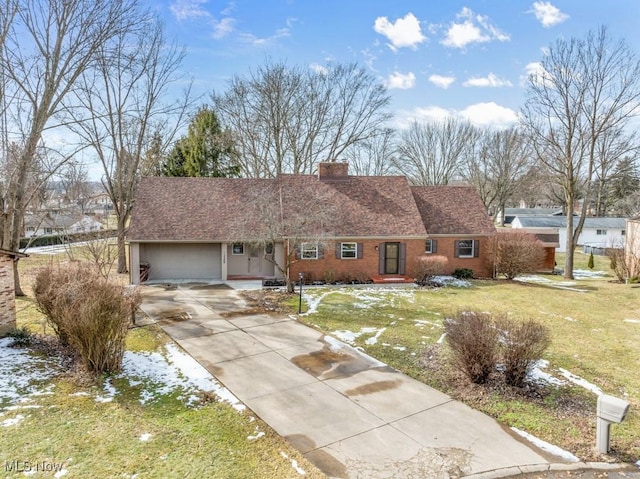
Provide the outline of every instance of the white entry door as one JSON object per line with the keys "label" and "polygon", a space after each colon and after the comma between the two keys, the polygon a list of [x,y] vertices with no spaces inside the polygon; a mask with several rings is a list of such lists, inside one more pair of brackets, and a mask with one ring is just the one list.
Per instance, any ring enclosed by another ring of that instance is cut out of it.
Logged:
{"label": "white entry door", "polygon": [[260,274],[262,271],[262,248],[254,246],[251,246],[249,250],[249,274]]}

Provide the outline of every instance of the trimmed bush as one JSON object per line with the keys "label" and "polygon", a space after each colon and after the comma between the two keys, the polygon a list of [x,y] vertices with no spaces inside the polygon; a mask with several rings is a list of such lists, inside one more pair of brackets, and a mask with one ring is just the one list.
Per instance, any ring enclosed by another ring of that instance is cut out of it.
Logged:
{"label": "trimmed bush", "polygon": [[587,265],[590,270],[593,270],[595,266],[594,257],[593,252],[590,252],[589,260]]}
{"label": "trimmed bush", "polygon": [[487,381],[490,375],[494,371],[498,356],[498,332],[489,313],[464,312],[456,314],[456,317],[445,320],[444,325],[446,335],[445,339],[452,352],[454,365],[460,370],[474,383],[481,384]]}
{"label": "trimmed bush", "polygon": [[5,335],[13,339],[11,346],[14,347],[22,347],[30,345],[32,342],[34,337],[32,333],[27,326],[21,326],[23,327],[13,329]]}
{"label": "trimmed bush", "polygon": [[416,283],[423,286],[429,283],[429,279],[435,276],[442,275],[446,270],[448,260],[446,256],[438,255],[424,255],[416,258],[415,269],[415,279]]}
{"label": "trimmed bush", "polygon": [[474,276],[473,270],[466,268],[457,268],[453,271],[452,276],[458,279],[472,279]]}
{"label": "trimmed bush", "polygon": [[507,232],[496,234],[492,242],[493,256],[496,274],[503,274],[507,279],[512,280],[517,276],[528,273],[536,272],[543,264],[545,256],[544,246],[534,235],[518,230],[512,230]]}
{"label": "trimmed bush", "polygon": [[533,320],[529,320],[522,322],[502,317],[495,322],[499,331],[501,355],[504,366],[504,376],[506,384],[517,387],[522,387],[534,364],[540,359],[550,343],[550,332],[547,327]]}
{"label": "trimmed bush", "polygon": [[128,292],[124,287],[111,283],[103,278],[91,267],[80,265],[73,265],[64,267],[43,269],[36,277],[34,287],[36,304],[62,342],[72,347],[80,356],[86,369],[93,373],[117,372],[121,369],[125,340],[132,315],[140,300],[137,291]]}

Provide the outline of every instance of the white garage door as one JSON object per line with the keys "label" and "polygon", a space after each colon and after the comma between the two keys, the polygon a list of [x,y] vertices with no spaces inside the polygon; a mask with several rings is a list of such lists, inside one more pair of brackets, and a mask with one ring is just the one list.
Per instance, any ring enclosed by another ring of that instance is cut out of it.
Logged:
{"label": "white garage door", "polygon": [[220,244],[140,244],[140,261],[149,263],[149,280],[168,279],[221,279],[221,249]]}

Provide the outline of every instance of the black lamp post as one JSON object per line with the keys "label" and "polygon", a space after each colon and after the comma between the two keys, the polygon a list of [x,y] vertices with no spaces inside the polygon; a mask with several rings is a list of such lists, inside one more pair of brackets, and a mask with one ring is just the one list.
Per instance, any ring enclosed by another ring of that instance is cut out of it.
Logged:
{"label": "black lamp post", "polygon": [[299,305],[298,314],[301,314],[302,310],[302,292],[303,280],[304,276],[303,273],[299,273],[299,282],[300,286],[299,295]]}

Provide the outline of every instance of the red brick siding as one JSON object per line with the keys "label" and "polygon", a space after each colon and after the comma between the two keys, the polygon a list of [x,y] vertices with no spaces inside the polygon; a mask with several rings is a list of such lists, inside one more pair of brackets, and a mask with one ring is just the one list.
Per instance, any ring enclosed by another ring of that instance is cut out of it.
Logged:
{"label": "red brick siding", "polygon": [[[292,279],[297,279],[300,272],[304,273],[307,280],[325,280],[328,271],[335,279],[341,279],[347,277],[353,279],[363,277],[369,278],[379,274],[379,244],[386,242],[399,242],[405,244],[406,252],[406,276],[413,277],[415,265],[417,258],[424,255],[425,239],[414,239],[406,240],[389,238],[384,240],[345,240],[343,241],[362,243],[363,254],[361,259],[338,259],[335,254],[336,242],[332,241],[328,242],[324,245],[322,259],[314,260],[299,260],[292,265],[290,274]],[[455,238],[437,238],[437,254],[447,256],[448,260],[448,273],[452,272],[457,268],[468,268],[473,270],[476,277],[492,277],[493,267],[488,259],[489,247],[489,239],[485,237],[481,238],[473,238],[480,240],[480,258],[454,258],[454,240],[459,239],[471,239],[469,238]]]}
{"label": "red brick siding", "polygon": [[0,255],[0,337],[7,332],[16,327],[15,318],[15,300],[13,274],[13,260],[9,257],[4,255]]}

